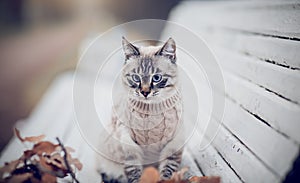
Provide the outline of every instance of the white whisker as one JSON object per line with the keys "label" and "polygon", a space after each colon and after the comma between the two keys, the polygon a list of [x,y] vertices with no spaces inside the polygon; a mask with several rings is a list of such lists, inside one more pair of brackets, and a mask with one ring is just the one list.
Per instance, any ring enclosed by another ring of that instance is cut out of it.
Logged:
{"label": "white whisker", "polygon": [[153,92],[152,96],[155,96],[159,94],[159,91],[154,91],[156,92]]}
{"label": "white whisker", "polygon": [[139,92],[135,91],[132,93],[136,96],[139,96]]}

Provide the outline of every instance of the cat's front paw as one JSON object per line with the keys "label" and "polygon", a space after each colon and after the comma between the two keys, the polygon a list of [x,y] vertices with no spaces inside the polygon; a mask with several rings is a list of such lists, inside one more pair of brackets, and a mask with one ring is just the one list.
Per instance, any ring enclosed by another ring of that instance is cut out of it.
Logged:
{"label": "cat's front paw", "polygon": [[124,167],[125,173],[126,175],[129,183],[138,183],[140,178],[142,174],[142,166],[136,165],[127,165]]}
{"label": "cat's front paw", "polygon": [[172,174],[170,177],[171,172],[170,174],[170,171],[162,172],[161,177],[162,180],[166,180],[170,179],[175,181],[173,182],[180,182],[180,181],[185,179],[185,177],[184,177],[186,172],[188,171],[188,168],[184,168],[180,170],[175,172],[172,172]]}
{"label": "cat's front paw", "polygon": [[167,169],[163,169],[165,170],[160,171],[160,179],[163,180],[167,180],[171,179],[173,172]]}
{"label": "cat's front paw", "polygon": [[139,146],[129,146],[123,148],[124,156],[124,171],[129,183],[138,183],[142,173],[142,165],[141,161],[142,157],[142,152]]}
{"label": "cat's front paw", "polygon": [[163,180],[167,180],[172,178],[172,176],[177,176],[176,173],[179,167],[179,163],[173,160],[174,159],[170,160],[168,159],[162,162],[161,163],[159,167],[160,177]]}

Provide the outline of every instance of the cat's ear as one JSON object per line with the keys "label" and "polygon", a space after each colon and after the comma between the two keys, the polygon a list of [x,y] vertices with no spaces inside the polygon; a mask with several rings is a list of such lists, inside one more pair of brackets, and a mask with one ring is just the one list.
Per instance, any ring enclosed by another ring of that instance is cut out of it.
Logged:
{"label": "cat's ear", "polygon": [[170,37],[167,41],[162,47],[156,54],[157,55],[165,56],[165,57],[169,58],[172,62],[173,63],[177,62],[176,61],[176,46],[175,41],[171,38]]}
{"label": "cat's ear", "polygon": [[135,46],[126,40],[125,37],[122,37],[122,45],[123,49],[126,59],[126,60],[133,56],[137,56],[140,55],[139,49]]}

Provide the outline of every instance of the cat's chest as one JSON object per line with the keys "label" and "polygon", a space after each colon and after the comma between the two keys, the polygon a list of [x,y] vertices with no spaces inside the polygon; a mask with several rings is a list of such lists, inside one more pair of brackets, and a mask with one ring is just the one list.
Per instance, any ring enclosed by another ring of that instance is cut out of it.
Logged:
{"label": "cat's chest", "polygon": [[130,112],[129,116],[131,137],[137,144],[142,145],[147,145],[148,147],[150,144],[153,148],[156,147],[160,149],[168,142],[173,138],[176,132],[178,125],[181,120],[181,113],[182,113],[180,105],[176,105],[171,108],[158,114],[153,115],[149,114],[145,114],[132,110]]}

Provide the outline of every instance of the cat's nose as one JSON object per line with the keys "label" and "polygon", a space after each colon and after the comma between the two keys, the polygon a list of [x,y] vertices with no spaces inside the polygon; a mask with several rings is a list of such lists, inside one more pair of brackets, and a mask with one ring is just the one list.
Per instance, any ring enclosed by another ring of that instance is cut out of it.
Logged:
{"label": "cat's nose", "polygon": [[142,86],[140,93],[146,98],[150,93],[150,89],[149,86]]}
{"label": "cat's nose", "polygon": [[141,93],[145,98],[149,95],[150,91],[141,91]]}

